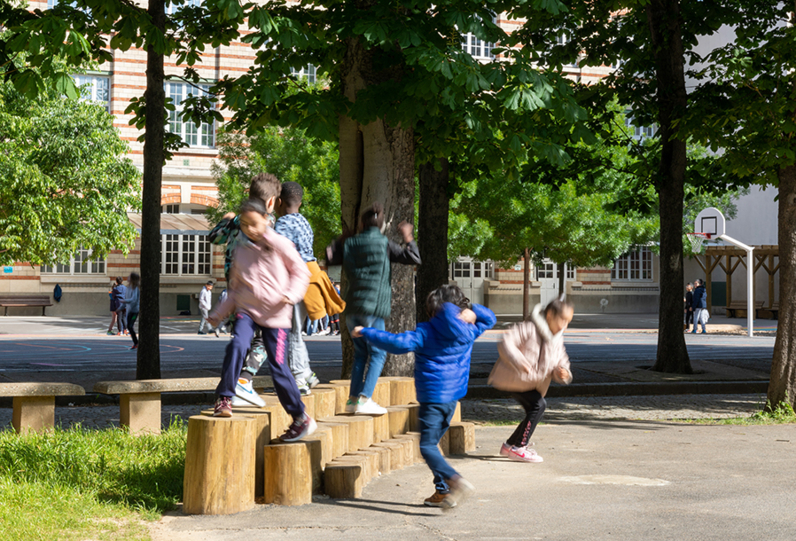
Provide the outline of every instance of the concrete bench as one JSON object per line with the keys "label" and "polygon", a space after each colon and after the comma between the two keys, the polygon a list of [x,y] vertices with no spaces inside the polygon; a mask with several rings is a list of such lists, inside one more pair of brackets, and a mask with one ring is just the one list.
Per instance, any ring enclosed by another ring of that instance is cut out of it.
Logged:
{"label": "concrete bench", "polygon": [[0,295],[0,306],[4,307],[4,316],[7,316],[8,307],[42,307],[42,316],[45,316],[45,308],[52,305],[49,295]]}
{"label": "concrete bench", "polygon": [[[214,391],[219,384],[220,378],[211,377],[209,378],[185,378],[150,380],[124,381],[105,381],[97,382],[93,388],[94,392],[109,395],[120,395],[120,424],[127,427],[132,434],[150,433],[159,435],[161,428],[161,392]],[[272,378],[268,376],[259,376],[254,378],[253,384],[256,389],[268,388],[273,386]]]}
{"label": "concrete bench", "polygon": [[[740,317],[745,317],[747,310],[747,301],[739,301],[737,302],[733,302],[725,307],[727,317],[731,318]],[[764,301],[758,301],[754,303],[755,317],[758,318],[758,313],[763,307]]]}
{"label": "concrete bench", "polygon": [[39,383],[28,382],[24,383],[0,383],[0,397],[13,397],[13,409],[12,424],[17,433],[22,433],[52,429],[54,425],[55,396],[80,396],[85,395],[85,390],[81,386],[69,383]]}

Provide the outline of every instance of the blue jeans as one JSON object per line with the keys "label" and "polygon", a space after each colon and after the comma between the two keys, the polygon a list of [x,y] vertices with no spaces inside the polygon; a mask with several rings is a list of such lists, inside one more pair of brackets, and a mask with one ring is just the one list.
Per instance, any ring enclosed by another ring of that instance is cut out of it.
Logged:
{"label": "blue jeans", "polygon": [[706,308],[694,308],[694,316],[693,329],[692,333],[697,333],[697,329],[701,322],[702,329],[702,333],[706,331],[704,320],[703,322],[702,318],[702,312]]}
{"label": "blue jeans", "polygon": [[[356,397],[361,395],[368,398],[372,396],[386,358],[386,351],[372,345],[364,338],[353,338],[354,354],[354,363],[352,369],[350,391],[349,396]],[[373,328],[379,330],[385,330],[385,323],[383,318],[356,314],[348,314],[345,321],[350,332],[357,326]],[[365,369],[367,364],[367,374]],[[367,361],[370,356],[370,362]]]}
{"label": "blue jeans", "polygon": [[420,403],[418,413],[419,429],[421,434],[420,447],[421,454],[434,475],[435,489],[444,494],[449,492],[447,481],[458,474],[447,462],[438,448],[439,441],[449,428],[451,420],[456,410],[457,400],[446,403]]}

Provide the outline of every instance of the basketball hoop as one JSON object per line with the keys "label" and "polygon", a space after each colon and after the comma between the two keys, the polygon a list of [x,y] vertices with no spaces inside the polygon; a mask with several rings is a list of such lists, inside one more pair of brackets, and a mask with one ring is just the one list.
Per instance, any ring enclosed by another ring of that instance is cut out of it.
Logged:
{"label": "basketball hoop", "polygon": [[709,233],[703,233],[695,232],[693,233],[687,233],[693,252],[699,254],[701,251],[705,240],[710,240],[712,235]]}

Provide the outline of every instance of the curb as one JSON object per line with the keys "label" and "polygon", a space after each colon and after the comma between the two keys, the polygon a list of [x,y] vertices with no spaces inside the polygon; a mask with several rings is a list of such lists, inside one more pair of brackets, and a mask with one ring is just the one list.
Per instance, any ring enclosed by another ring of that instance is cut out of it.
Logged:
{"label": "curb", "polygon": [[[572,384],[568,386],[550,386],[546,397],[551,398],[602,396],[678,395],[687,394],[748,394],[767,393],[769,381],[695,381],[693,382],[670,382],[660,383],[632,382],[593,384]],[[475,385],[468,388],[467,398],[511,398],[511,393],[499,390],[487,385]]]}

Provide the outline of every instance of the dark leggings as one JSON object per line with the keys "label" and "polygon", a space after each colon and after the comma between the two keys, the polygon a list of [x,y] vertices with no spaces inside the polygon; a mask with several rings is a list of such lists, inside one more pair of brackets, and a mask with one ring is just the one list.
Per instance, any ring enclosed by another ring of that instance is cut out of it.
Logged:
{"label": "dark leggings", "polygon": [[127,328],[133,341],[133,344],[136,345],[138,344],[138,339],[134,329],[134,325],[136,320],[138,316],[138,312],[128,312],[127,319]]}
{"label": "dark leggings", "polygon": [[526,413],[524,420],[520,423],[514,432],[507,441],[508,444],[517,447],[525,447],[528,443],[536,427],[542,418],[546,407],[546,402],[543,396],[535,390],[519,393],[513,393],[512,395],[524,409]]}

